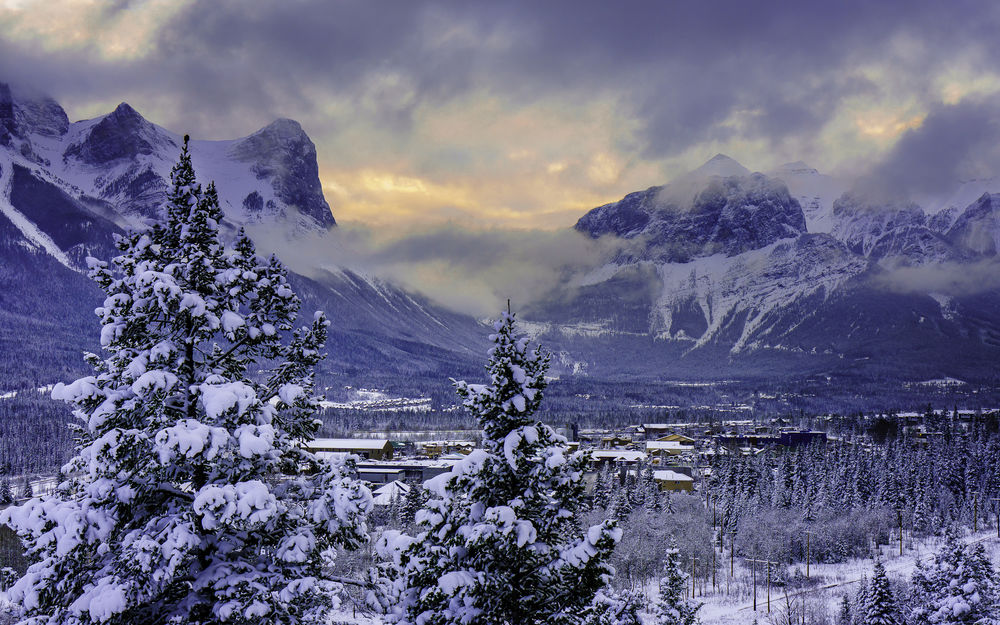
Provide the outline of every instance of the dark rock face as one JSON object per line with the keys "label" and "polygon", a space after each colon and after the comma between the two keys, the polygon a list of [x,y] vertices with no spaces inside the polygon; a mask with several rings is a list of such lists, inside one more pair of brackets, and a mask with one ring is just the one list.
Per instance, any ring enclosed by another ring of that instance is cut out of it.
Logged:
{"label": "dark rock face", "polygon": [[260,213],[264,207],[264,202],[262,197],[258,191],[253,191],[244,198],[243,207],[248,211],[252,213]]}
{"label": "dark rock face", "polygon": [[35,175],[23,167],[14,164],[10,196],[11,204],[46,234],[82,268],[86,266],[84,260],[89,255],[106,258],[116,255],[117,250],[114,243],[114,235],[121,232],[120,228],[108,220],[81,209],[80,204],[57,187]]}
{"label": "dark rock face", "polygon": [[280,119],[234,145],[232,153],[239,160],[252,163],[258,179],[270,179],[277,197],[286,204],[296,207],[301,213],[328,227],[336,224],[323,194],[319,177],[315,146],[297,122],[286,119]]}
{"label": "dark rock face", "polygon": [[28,96],[15,92],[8,84],[0,83],[0,146],[16,148],[25,158],[40,164],[49,164],[36,154],[30,140],[30,135],[61,136],[67,132],[69,124],[65,111],[51,98],[43,96]]}
{"label": "dark rock face", "polygon": [[578,220],[574,228],[595,238],[609,234],[624,238],[631,238],[640,234],[649,223],[652,215],[660,206],[657,198],[663,189],[661,185],[642,191],[628,194],[620,201],[604,205],[591,210]]}
{"label": "dark rock face", "polygon": [[897,229],[913,227],[924,227],[926,223],[926,216],[921,208],[913,203],[897,203],[879,204],[850,193],[846,193],[833,203],[833,214],[835,223],[832,233],[834,237],[843,242],[853,251],[866,256],[870,255],[875,245],[888,234]]}
{"label": "dark rock face", "polygon": [[12,137],[16,132],[13,98],[11,92],[10,87],[4,83],[0,83],[0,146],[11,146]]}
{"label": "dark rock face", "polygon": [[173,152],[180,149],[173,139],[161,132],[126,103],[121,103],[114,111],[95,125],[83,141],[68,148],[63,158],[76,158],[90,165],[102,165],[121,159],[133,159],[140,155],[152,155],[158,148],[169,147]]}
{"label": "dark rock face", "polygon": [[24,134],[31,132],[46,136],[62,136],[68,131],[69,121],[65,112],[56,101],[48,97],[16,99],[16,115],[18,124]]}
{"label": "dark rock face", "polygon": [[927,223],[927,227],[934,232],[941,234],[946,233],[954,224],[960,214],[959,208],[954,207],[949,207],[928,218]]}
{"label": "dark rock face", "polygon": [[670,262],[685,262],[696,257],[720,253],[730,256],[767,246],[781,239],[797,236],[806,231],[805,217],[797,200],[791,197],[786,186],[778,180],[757,173],[749,176],[712,179],[695,197],[690,206],[681,206],[663,197],[665,187],[655,187],[626,196],[623,200],[594,209],[578,221],[575,228],[594,237],[610,234],[627,239],[642,237],[644,244],[638,251],[629,252],[638,258]]}
{"label": "dark rock face", "polygon": [[967,256],[943,236],[924,226],[906,225],[892,230],[881,237],[870,248],[869,257],[875,259],[892,258],[898,263],[914,266],[945,261],[959,261],[968,260]]}
{"label": "dark rock face", "polygon": [[1000,194],[987,194],[982,196],[974,203],[965,209],[948,232],[946,237],[957,245],[972,252],[986,256],[996,256],[1000,247]]}

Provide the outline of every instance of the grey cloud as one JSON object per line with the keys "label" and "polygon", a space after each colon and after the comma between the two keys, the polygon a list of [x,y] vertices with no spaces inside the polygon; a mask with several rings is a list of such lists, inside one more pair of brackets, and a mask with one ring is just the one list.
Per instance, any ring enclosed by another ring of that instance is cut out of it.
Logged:
{"label": "grey cloud", "polygon": [[890,269],[878,275],[875,279],[876,285],[887,290],[900,293],[928,294],[932,293],[950,296],[964,296],[993,291],[1000,289],[1000,259],[989,258],[970,263],[947,262],[914,266],[903,266]]}
{"label": "grey cloud", "polygon": [[[755,137],[779,140],[790,133],[813,134],[827,121],[834,103],[858,87],[845,77],[861,64],[885,59],[894,36],[907,35],[925,43],[929,53],[899,62],[916,90],[926,89],[934,65],[947,64],[950,54],[973,49],[986,61],[998,57],[997,4],[989,2],[896,1],[892,2],[662,2],[458,2],[440,1],[383,3],[306,0],[248,4],[231,0],[204,0],[193,5],[161,29],[154,55],[136,62],[105,62],[93,55],[45,55],[22,47],[6,50],[0,70],[12,70],[15,58],[58,78],[55,95],[104,90],[117,80],[117,90],[174,99],[178,117],[183,115],[208,131],[221,114],[261,124],[276,116],[320,114],[312,86],[356,100],[358,112],[405,135],[417,107],[445,102],[476,88],[523,105],[556,92],[575,99],[613,93],[641,125],[636,151],[653,158],[679,153],[693,144],[734,132],[720,124],[736,110],[759,110],[759,121],[746,130]],[[397,75],[405,81],[410,96],[370,91],[373,75]]]}
{"label": "grey cloud", "polygon": [[892,196],[911,197],[936,194],[953,190],[959,182],[977,176],[1000,173],[1000,96],[983,98],[968,98],[952,105],[940,105],[928,115],[921,126],[905,133],[886,157],[859,185],[865,192]]}
{"label": "grey cloud", "polygon": [[376,230],[355,224],[346,224],[327,233],[290,242],[267,228],[250,229],[262,251],[277,253],[294,271],[313,276],[319,271],[343,268],[386,279],[407,289],[419,292],[452,309],[478,316],[493,314],[509,298],[520,307],[543,297],[571,283],[608,260],[622,242],[609,239],[596,241],[572,230],[554,232],[514,230],[471,231],[454,226],[443,226],[416,232]]}

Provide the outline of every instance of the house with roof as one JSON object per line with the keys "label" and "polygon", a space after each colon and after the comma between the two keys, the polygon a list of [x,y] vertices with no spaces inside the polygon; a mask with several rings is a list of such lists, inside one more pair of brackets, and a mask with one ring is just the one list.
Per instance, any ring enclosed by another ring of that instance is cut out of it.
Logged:
{"label": "house with roof", "polygon": [[657,470],[653,472],[653,480],[659,486],[662,491],[693,491],[694,487],[694,481],[693,477],[671,470]]}
{"label": "house with roof", "polygon": [[678,441],[671,440],[669,441],[646,441],[646,454],[657,464],[664,461],[673,456],[680,456],[694,451],[693,445],[684,444]]}
{"label": "house with roof", "polygon": [[634,464],[646,460],[646,453],[642,451],[623,449],[602,449],[590,451],[591,462],[597,465],[625,463],[623,464]]}
{"label": "house with roof", "polygon": [[368,460],[384,460],[393,458],[393,447],[388,439],[351,439],[317,438],[307,443],[305,448],[321,457],[327,454],[338,453],[352,454]]}

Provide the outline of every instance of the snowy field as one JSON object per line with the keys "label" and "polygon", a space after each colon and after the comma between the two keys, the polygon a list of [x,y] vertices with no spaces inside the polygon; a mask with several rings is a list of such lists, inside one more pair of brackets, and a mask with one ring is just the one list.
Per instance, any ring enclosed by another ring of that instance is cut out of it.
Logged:
{"label": "snowy field", "polygon": [[[785,589],[776,585],[771,588],[771,605],[768,613],[766,583],[758,576],[757,612],[753,610],[751,571],[736,558],[733,578],[729,578],[729,561],[720,562],[716,591],[712,592],[710,582],[705,589],[699,586],[696,600],[704,603],[699,613],[701,625],[739,625],[788,623],[789,607],[796,622],[802,622],[802,610],[806,612],[805,623],[834,623],[838,607],[845,594],[853,598],[858,589],[858,581],[872,577],[873,559],[856,559],[837,564],[811,564],[810,569],[810,584],[805,588],[789,588],[786,596]],[[933,537],[921,541],[904,543],[904,554],[900,558],[897,546],[881,546],[882,559],[890,580],[909,580],[918,559],[926,562],[940,549],[944,539]],[[377,615],[351,609],[331,614],[329,624],[334,625],[381,625],[385,622]],[[965,543],[982,543],[994,564],[1000,563],[1000,541],[994,528],[963,538]],[[656,601],[657,589],[654,581],[644,592],[648,606]],[[794,577],[796,568],[804,575],[805,568],[803,564],[787,568],[787,577]],[[643,614],[644,625],[656,625],[650,614]]]}
{"label": "snowy field", "polygon": [[[801,612],[805,607],[808,623],[825,611],[832,623],[839,604],[845,594],[852,598],[858,590],[858,581],[871,578],[874,561],[870,559],[852,559],[840,564],[811,564],[810,569],[810,586],[804,589],[788,589],[787,598],[784,587],[771,587],[770,614],[767,609],[767,590],[758,573],[757,612],[753,610],[751,571],[736,559],[735,578],[730,580],[728,562],[717,579],[719,591],[696,598],[704,604],[699,614],[704,625],[724,624],[731,625],[751,624],[756,620],[761,623],[788,622],[787,614],[789,606],[801,623]],[[904,554],[900,557],[897,545],[881,546],[882,559],[890,580],[909,580],[918,560],[926,562],[940,549],[944,539],[933,537],[922,541],[904,545]],[[1000,544],[995,529],[968,535],[962,541],[968,543],[982,543],[995,566],[1000,560]],[[796,568],[804,575],[804,564],[790,567],[788,577],[793,577]],[[727,582],[731,593],[726,593]]]}

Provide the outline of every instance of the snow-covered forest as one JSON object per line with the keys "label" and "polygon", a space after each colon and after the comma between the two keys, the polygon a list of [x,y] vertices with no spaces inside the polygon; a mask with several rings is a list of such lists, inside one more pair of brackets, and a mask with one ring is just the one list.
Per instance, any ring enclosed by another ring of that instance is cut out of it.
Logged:
{"label": "snow-covered forest", "polygon": [[[841,625],[1000,623],[1000,578],[992,558],[1000,540],[1000,438],[995,415],[926,414],[921,432],[881,428],[876,437],[860,430],[802,447],[705,447],[690,489],[664,490],[652,458],[593,467],[591,453],[540,420],[551,356],[520,333],[514,312],[502,311],[490,336],[485,379],[453,384],[467,416],[475,420],[475,448],[430,480],[408,482],[382,503],[358,474],[360,457],[313,454],[306,445],[324,428],[348,428],[325,422],[313,372],[322,357],[329,323],[320,311],[298,322],[300,303],[278,258],[261,259],[242,231],[227,243],[219,232],[220,212],[214,185],[198,185],[186,144],[172,174],[166,223],[121,236],[113,263],[90,260],[90,275],[107,295],[98,313],[103,355],[87,354],[93,373],[50,390],[72,409],[73,430],[32,431],[36,446],[5,449],[0,498],[0,621],[41,624],[152,623],[647,624],[693,625],[698,622],[834,623]],[[11,433],[30,424],[39,401],[29,392],[6,398],[1,426]],[[67,442],[72,438],[73,457],[54,471]],[[27,476],[47,476],[43,490]]]}

